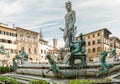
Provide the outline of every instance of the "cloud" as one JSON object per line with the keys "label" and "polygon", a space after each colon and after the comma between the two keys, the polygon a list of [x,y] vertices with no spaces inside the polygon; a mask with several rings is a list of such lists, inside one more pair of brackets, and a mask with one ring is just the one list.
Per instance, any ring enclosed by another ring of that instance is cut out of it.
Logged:
{"label": "cloud", "polygon": [[[75,3],[76,4],[75,7],[78,8],[84,8],[97,7],[102,7],[109,8],[118,7],[119,6],[120,8],[120,0],[114,0],[116,1],[112,0],[83,0],[85,1],[79,0],[80,1],[76,0]],[[78,6],[78,4],[79,4],[79,5]]]}
{"label": "cloud", "polygon": [[35,24],[30,27],[42,27],[54,25],[59,23],[57,22],[61,19],[57,17],[56,18],[54,17],[55,18],[45,20],[38,24]]}
{"label": "cloud", "polygon": [[23,10],[21,3],[18,1],[11,3],[7,3],[3,1],[1,1],[0,4],[0,11],[2,12],[0,12],[2,16],[7,16],[18,13],[21,13]]}
{"label": "cloud", "polygon": [[[69,0],[1,0],[0,1],[0,22],[4,22],[10,25],[12,24],[16,24],[16,26],[20,26],[20,27],[35,31],[37,32],[38,31],[41,29],[43,30],[43,33],[45,37],[45,39],[49,38],[49,40],[55,37],[58,38],[60,43],[58,44],[64,43],[62,38],[63,34],[59,29],[59,27],[65,27],[64,17],[66,13],[65,4],[65,2]],[[71,0],[72,4],[72,8],[76,11],[76,15],[77,19],[76,20],[77,32],[78,30],[77,34],[81,33],[79,32],[87,33],[91,31],[106,27],[108,27],[113,34],[114,34],[119,37],[120,37],[119,30],[120,32],[119,25],[120,27],[119,21],[120,23],[120,0]]]}

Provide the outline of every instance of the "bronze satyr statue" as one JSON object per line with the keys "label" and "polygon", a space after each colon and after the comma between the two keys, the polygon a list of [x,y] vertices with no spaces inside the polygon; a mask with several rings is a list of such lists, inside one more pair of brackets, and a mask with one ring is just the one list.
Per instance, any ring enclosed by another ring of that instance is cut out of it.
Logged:
{"label": "bronze satyr statue", "polygon": [[28,59],[28,55],[24,50],[24,48],[23,48],[19,51],[19,55],[22,56],[20,57],[27,60]]}
{"label": "bronze satyr statue", "polygon": [[76,20],[76,15],[74,10],[72,10],[72,5],[70,1],[66,2],[65,5],[67,10],[67,14],[65,16],[65,28],[64,29],[62,28],[59,29],[64,32],[63,37],[65,43],[65,47],[68,48],[70,46],[70,42],[73,42],[75,40],[76,28],[74,25]]}
{"label": "bronze satyr statue", "polygon": [[6,58],[9,58],[9,51],[7,50],[5,50],[4,45],[1,44],[0,49],[0,54],[4,54],[8,57]]}
{"label": "bronze satyr statue", "polygon": [[71,42],[70,45],[70,51],[71,55],[68,61],[69,61],[69,63],[74,69],[76,67],[74,63],[75,58],[76,59],[80,59],[82,63],[81,63],[80,67],[84,68],[87,67],[86,58],[86,42],[83,38],[83,34],[81,33],[79,36],[80,40],[74,41],[76,42]]}
{"label": "bronze satyr statue", "polygon": [[111,57],[114,57],[116,54],[116,48],[112,47],[114,48],[112,48],[110,53]]}
{"label": "bronze satyr statue", "polygon": [[52,59],[50,54],[47,54],[46,56],[51,66],[51,68],[45,73],[49,73],[47,72],[52,71],[57,78],[59,76],[57,75],[62,75],[62,77],[64,77],[62,72],[61,72],[59,67],[58,67],[53,59]]}
{"label": "bronze satyr statue", "polygon": [[22,65],[23,64],[25,63],[23,62],[28,60],[28,55],[24,50],[24,48],[23,48],[20,50],[19,51],[18,55],[15,56],[15,58],[13,58],[13,70],[16,70],[20,60]]}
{"label": "bronze satyr statue", "polygon": [[106,58],[108,54],[108,52],[104,51],[102,51],[100,55],[100,59],[101,65],[102,70],[98,73],[97,74],[96,76],[98,77],[104,75],[104,74],[108,74],[109,72],[109,68],[110,68],[114,65],[112,65],[106,63]]}
{"label": "bronze satyr statue", "polygon": [[70,43],[71,55],[73,55],[80,52],[81,54],[85,54],[86,50],[85,47],[86,49],[86,43],[84,39],[83,40],[83,35],[82,32],[79,36],[80,40],[73,42]]}

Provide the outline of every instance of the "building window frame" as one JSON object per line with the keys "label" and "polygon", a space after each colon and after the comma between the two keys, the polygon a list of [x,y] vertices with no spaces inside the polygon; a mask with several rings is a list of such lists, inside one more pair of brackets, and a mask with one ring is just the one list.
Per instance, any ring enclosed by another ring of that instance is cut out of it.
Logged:
{"label": "building window frame", "polygon": [[92,44],[95,45],[95,40],[94,41],[93,39]]}
{"label": "building window frame", "polygon": [[92,45],[91,44],[90,40],[88,43],[88,46]]}
{"label": "building window frame", "polygon": [[95,36],[95,34],[92,34],[93,39]]}
{"label": "building window frame", "polygon": [[96,52],[96,49],[94,48],[93,47],[92,52]]}
{"label": "building window frame", "polygon": [[90,39],[90,35],[89,34],[88,39]]}
{"label": "building window frame", "polygon": [[91,49],[89,47],[88,52],[89,53],[91,53]]}
{"label": "building window frame", "polygon": [[100,44],[101,42],[101,40],[99,38],[97,41],[97,44]]}
{"label": "building window frame", "polygon": [[31,48],[28,48],[28,51],[30,55],[31,53]]}
{"label": "building window frame", "polygon": [[98,33],[98,36],[100,36],[100,33]]}

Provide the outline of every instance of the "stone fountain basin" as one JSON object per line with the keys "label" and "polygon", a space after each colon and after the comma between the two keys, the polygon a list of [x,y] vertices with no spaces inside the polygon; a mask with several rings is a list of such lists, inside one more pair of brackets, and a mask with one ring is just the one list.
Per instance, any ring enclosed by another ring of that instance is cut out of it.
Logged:
{"label": "stone fountain basin", "polygon": [[[100,70],[100,63],[88,63],[88,67],[86,68],[72,69],[69,65],[65,64],[57,64],[61,70],[62,73],[66,75],[66,77],[96,77],[96,75]],[[19,65],[17,71],[16,69],[16,73],[20,74],[31,75],[45,77],[55,77],[55,74],[51,71],[48,73],[46,73],[50,67],[50,64],[28,64],[26,65]],[[115,71],[120,70],[120,62],[114,62],[110,63],[110,62],[107,64],[114,64],[114,68],[113,66],[110,70],[110,74],[111,73]],[[58,74],[57,77],[61,77],[61,74]]]}

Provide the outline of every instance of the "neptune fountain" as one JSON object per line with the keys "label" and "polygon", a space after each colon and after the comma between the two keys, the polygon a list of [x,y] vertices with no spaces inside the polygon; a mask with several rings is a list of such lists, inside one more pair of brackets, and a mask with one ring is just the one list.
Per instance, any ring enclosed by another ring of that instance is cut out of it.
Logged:
{"label": "neptune fountain", "polygon": [[[88,56],[86,50],[86,41],[84,38],[84,37],[83,33],[79,33],[78,39],[76,39],[77,27],[75,26],[76,18],[76,14],[74,10],[72,10],[72,3],[69,1],[65,3],[65,5],[67,12],[65,16],[65,28],[59,28],[63,33],[63,39],[65,43],[65,46],[59,50],[58,51],[58,55],[60,59],[57,61],[61,61],[58,63],[54,61],[56,60],[53,59],[51,54],[47,54],[46,57],[48,60],[49,64],[32,64],[28,63],[28,61],[29,55],[23,50],[25,49],[21,49],[19,53],[13,60],[13,67],[16,73],[17,74],[34,76],[45,78],[81,78],[81,77],[86,78],[98,78],[103,76],[107,76],[106,77],[112,73],[112,72],[119,71],[120,69],[120,63],[116,62],[111,63],[107,63],[106,61],[108,53],[107,51],[101,51],[100,56],[100,63],[88,63],[87,58]],[[114,56],[115,54],[115,50],[114,48],[111,52],[111,55]],[[75,64],[76,60],[80,61],[77,64],[76,62]],[[18,63],[18,61],[21,61],[21,64]]]}

